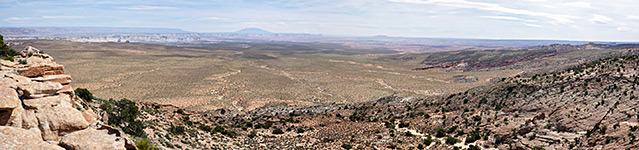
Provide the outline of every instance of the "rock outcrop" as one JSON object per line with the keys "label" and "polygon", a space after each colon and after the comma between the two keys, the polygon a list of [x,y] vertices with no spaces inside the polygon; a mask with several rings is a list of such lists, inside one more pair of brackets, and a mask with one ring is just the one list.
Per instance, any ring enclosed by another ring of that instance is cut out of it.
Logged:
{"label": "rock outcrop", "polygon": [[64,67],[54,62],[52,57],[46,54],[41,54],[39,50],[29,46],[13,59],[16,61],[0,60],[0,135],[3,139],[0,143],[0,149],[120,149],[126,149],[125,144],[130,148],[135,148],[125,134],[117,130],[113,131],[108,130],[109,127],[97,122],[94,114],[90,107],[82,106],[82,99],[76,97],[71,86],[71,76],[64,74]]}

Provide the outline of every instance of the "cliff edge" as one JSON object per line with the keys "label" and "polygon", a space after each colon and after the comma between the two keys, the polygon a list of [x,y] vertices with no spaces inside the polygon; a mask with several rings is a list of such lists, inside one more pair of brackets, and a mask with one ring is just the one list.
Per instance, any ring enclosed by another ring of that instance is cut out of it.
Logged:
{"label": "cliff edge", "polygon": [[70,84],[72,80],[70,76],[64,73],[64,67],[54,62],[54,58],[33,47],[28,46],[17,56],[12,60],[0,60],[0,140],[0,149],[130,149],[136,149],[135,144],[121,131],[104,124],[95,118],[98,117],[91,108],[86,106],[85,102],[76,96]]}

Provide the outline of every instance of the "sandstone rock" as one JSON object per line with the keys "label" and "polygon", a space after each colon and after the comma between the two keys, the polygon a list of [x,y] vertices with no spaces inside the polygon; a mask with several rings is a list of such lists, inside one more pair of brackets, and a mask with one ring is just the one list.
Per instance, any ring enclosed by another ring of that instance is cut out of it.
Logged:
{"label": "sandstone rock", "polygon": [[31,46],[28,46],[24,48],[20,53],[21,56],[24,57],[28,57],[29,54],[39,54],[40,52],[40,50],[35,48]]}
{"label": "sandstone rock", "polygon": [[31,77],[40,76],[45,74],[45,71],[53,71],[64,70],[64,66],[53,63],[46,63],[44,64],[38,64],[32,65],[27,68],[22,68],[18,69],[18,71],[22,76]]}
{"label": "sandstone rock", "polygon": [[59,136],[75,131],[87,128],[89,124],[83,117],[81,112],[74,108],[70,107],[63,107],[61,106],[57,107],[53,107],[45,106],[41,108],[38,108],[35,114],[39,124],[39,128],[42,132],[43,139],[47,141],[55,141],[59,140]]}
{"label": "sandstone rock", "polygon": [[18,70],[18,71],[22,76],[31,77],[43,75],[45,70],[44,69],[43,67],[28,67],[30,68],[22,69]]}
{"label": "sandstone rock", "polygon": [[16,63],[8,60],[0,60],[0,65],[2,66],[11,68],[15,68]]}
{"label": "sandstone rock", "polygon": [[19,100],[18,95],[14,89],[6,87],[0,87],[0,110],[7,109],[13,109],[16,107],[20,106],[20,98]]}
{"label": "sandstone rock", "polygon": [[25,96],[29,98],[38,98],[43,97],[47,95],[51,95],[62,89],[63,87],[60,83],[54,82],[30,82],[32,83],[27,83],[19,85],[19,89],[23,91]]}
{"label": "sandstone rock", "polygon": [[68,101],[69,100],[68,96],[64,95],[57,95],[55,96],[49,96],[40,98],[28,99],[23,100],[24,105],[26,108],[35,109],[41,108],[46,106],[53,107],[60,105],[63,99]]}
{"label": "sandstone rock", "polygon": [[20,107],[21,104],[19,98],[18,100],[18,95],[15,90],[7,87],[0,87],[0,125],[5,125],[14,120],[13,115],[14,110],[16,107]]}
{"label": "sandstone rock", "polygon": [[14,127],[0,126],[0,141],[0,149],[5,149],[9,150],[16,149],[45,150],[64,150],[62,147],[42,141],[39,135],[28,130]]}
{"label": "sandstone rock", "polygon": [[82,113],[83,118],[90,124],[92,124],[96,122],[97,120],[97,116],[93,111],[93,110],[89,108],[90,109],[86,110],[83,112]]}
{"label": "sandstone rock", "polygon": [[118,149],[123,150],[128,148],[126,146],[129,141],[125,138],[120,137],[124,134],[118,130],[105,126],[98,128],[90,128],[74,132],[63,137],[59,144],[67,149],[74,150],[83,150],[106,149],[110,149],[114,150]]}
{"label": "sandstone rock", "polygon": [[74,91],[71,85],[67,84],[68,85],[63,85],[63,88],[57,91],[57,93],[64,94],[68,95],[72,97],[75,97],[74,92]]}
{"label": "sandstone rock", "polygon": [[39,77],[31,79],[34,81],[43,82],[49,81],[52,82],[57,82],[61,84],[67,84],[71,82],[71,77],[68,75],[44,75],[43,77]]}
{"label": "sandstone rock", "polygon": [[45,70],[44,75],[59,75],[64,74],[64,70],[51,70],[50,71],[46,71]]}
{"label": "sandstone rock", "polygon": [[33,57],[29,57],[26,59],[29,64],[39,64],[46,63],[44,59],[40,57],[34,56]]}

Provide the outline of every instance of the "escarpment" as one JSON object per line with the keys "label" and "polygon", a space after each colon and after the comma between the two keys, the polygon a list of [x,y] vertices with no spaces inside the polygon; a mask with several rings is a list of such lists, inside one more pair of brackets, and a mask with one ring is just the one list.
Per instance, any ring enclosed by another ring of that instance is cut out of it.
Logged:
{"label": "escarpment", "polygon": [[91,108],[84,105],[84,101],[76,96],[70,83],[72,78],[64,73],[64,67],[56,63],[50,55],[40,53],[38,49],[28,46],[21,53],[12,60],[0,60],[0,139],[0,149],[136,149],[129,138],[122,132],[106,125],[97,120],[97,116]]}

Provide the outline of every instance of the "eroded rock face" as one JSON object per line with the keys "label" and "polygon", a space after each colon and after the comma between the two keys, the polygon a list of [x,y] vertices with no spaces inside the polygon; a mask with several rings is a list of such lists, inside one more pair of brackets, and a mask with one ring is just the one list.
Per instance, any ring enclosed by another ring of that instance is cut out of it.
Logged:
{"label": "eroded rock face", "polygon": [[[70,84],[72,80],[70,76],[64,74],[64,67],[55,63],[50,55],[40,54],[38,50],[32,47],[27,47],[20,55],[15,57],[14,61],[0,60],[1,69],[0,74],[0,140],[0,149],[65,149],[56,144],[63,145],[67,148],[76,149],[125,149],[127,141],[130,149],[131,142],[120,132],[115,133],[105,128],[92,128],[90,124],[96,124],[96,114],[89,108],[84,108],[78,101],[83,101],[76,97]],[[27,64],[20,64],[18,60],[27,60]]]}
{"label": "eroded rock face", "polygon": [[119,136],[120,132],[118,131],[109,130],[109,128],[103,127],[98,128],[87,128],[87,129],[71,133],[63,137],[60,144],[67,149],[76,150],[90,150],[103,149],[118,150],[122,150],[126,149],[124,145],[128,142],[125,139]]}
{"label": "eroded rock face", "polygon": [[0,149],[4,149],[8,150],[13,149],[21,149],[44,150],[64,150],[63,148],[58,146],[59,145],[50,144],[41,140],[41,138],[38,134],[28,130],[20,128],[4,126],[0,126],[0,141]]}

